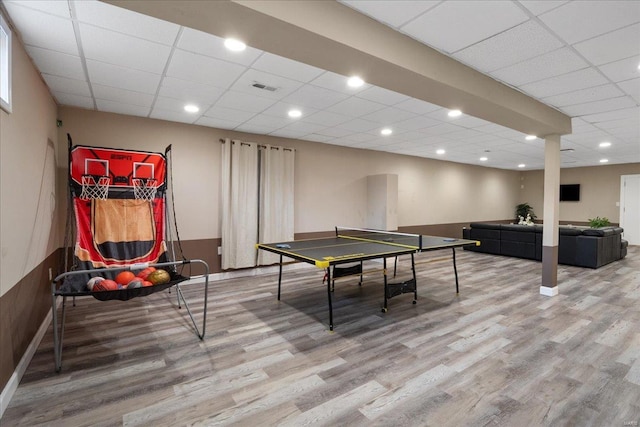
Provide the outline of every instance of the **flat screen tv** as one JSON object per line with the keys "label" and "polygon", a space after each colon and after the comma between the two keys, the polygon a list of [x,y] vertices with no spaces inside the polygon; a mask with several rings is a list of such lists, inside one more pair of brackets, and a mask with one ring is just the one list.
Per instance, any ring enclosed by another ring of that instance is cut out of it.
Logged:
{"label": "flat screen tv", "polygon": [[580,201],[580,184],[565,184],[560,186],[560,198],[559,196],[560,201]]}

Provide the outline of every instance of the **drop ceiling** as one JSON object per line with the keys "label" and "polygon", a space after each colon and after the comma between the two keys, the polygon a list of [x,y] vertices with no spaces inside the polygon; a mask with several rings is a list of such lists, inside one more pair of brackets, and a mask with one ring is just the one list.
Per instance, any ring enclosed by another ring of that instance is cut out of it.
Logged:
{"label": "drop ceiling", "polygon": [[[357,89],[349,87],[344,76],[251,47],[240,53],[226,50],[220,37],[93,0],[1,1],[28,53],[59,105],[68,106],[239,131],[507,169],[544,169],[543,139],[526,140],[524,133],[468,115],[450,119],[447,108],[367,83]],[[562,167],[595,166],[606,158],[607,164],[640,163],[640,1],[348,1],[340,2],[361,13],[571,117],[573,133],[562,136]],[[183,111],[186,103],[198,105],[198,114]],[[294,108],[303,112],[300,118],[290,118],[286,113]],[[392,129],[392,135],[380,135],[382,128]],[[257,88],[255,84],[270,86],[274,91]],[[608,148],[600,148],[600,142],[611,142]]]}

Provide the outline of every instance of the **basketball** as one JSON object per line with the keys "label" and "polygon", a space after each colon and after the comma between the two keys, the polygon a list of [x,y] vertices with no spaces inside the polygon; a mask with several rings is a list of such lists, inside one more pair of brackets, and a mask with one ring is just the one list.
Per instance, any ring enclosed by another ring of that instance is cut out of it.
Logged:
{"label": "basketball", "polygon": [[110,291],[117,290],[118,288],[118,284],[114,281],[109,279],[105,279],[95,283],[92,290],[93,292]]}
{"label": "basketball", "polygon": [[140,278],[137,277],[128,283],[127,288],[128,289],[138,288],[143,287],[143,280]]}
{"label": "basketball", "polygon": [[123,286],[125,286],[130,282],[136,277],[133,272],[129,271],[122,271],[116,276],[115,281],[119,284]]}
{"label": "basketball", "polygon": [[97,276],[89,279],[86,285],[88,290],[91,291],[93,290],[95,284],[106,279],[102,278],[104,277]]}
{"label": "basketball", "polygon": [[146,279],[155,285],[168,283],[170,280],[170,276],[168,272],[164,270],[160,269],[159,269],[149,274],[150,275]]}
{"label": "basketball", "polygon": [[137,276],[138,277],[144,279],[142,280],[147,280],[148,276],[157,269],[153,268],[155,267],[148,267],[138,273]]}

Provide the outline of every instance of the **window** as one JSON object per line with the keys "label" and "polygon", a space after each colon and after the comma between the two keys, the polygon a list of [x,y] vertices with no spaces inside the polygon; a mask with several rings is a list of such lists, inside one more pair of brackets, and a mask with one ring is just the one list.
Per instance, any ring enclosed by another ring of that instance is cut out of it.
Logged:
{"label": "window", "polygon": [[11,111],[11,35],[11,31],[7,23],[0,14],[0,108],[1,108],[10,113]]}

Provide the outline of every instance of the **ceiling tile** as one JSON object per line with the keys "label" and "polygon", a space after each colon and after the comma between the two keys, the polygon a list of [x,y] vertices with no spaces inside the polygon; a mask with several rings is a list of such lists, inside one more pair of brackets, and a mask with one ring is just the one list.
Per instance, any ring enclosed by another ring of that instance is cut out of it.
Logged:
{"label": "ceiling tile", "polygon": [[639,71],[640,63],[640,55],[627,58],[600,66],[598,69],[614,82],[617,82],[631,79],[640,75]]}
{"label": "ceiling tile", "polygon": [[320,142],[325,142],[329,141],[333,139],[333,137],[324,135],[314,134],[310,134],[305,136],[305,140],[309,141]]}
{"label": "ceiling tile", "polygon": [[418,114],[422,115],[442,108],[442,107],[430,103],[422,100],[412,98],[394,105],[394,107]]}
{"label": "ceiling tile", "polygon": [[243,93],[231,91],[226,91],[219,99],[214,106],[250,112],[259,113],[275,103],[275,100],[253,96]]}
{"label": "ceiling tile", "polygon": [[519,0],[519,3],[526,7],[531,13],[537,16],[550,10],[557,8],[563,4],[567,3],[568,0],[546,0],[542,1],[538,0]]}
{"label": "ceiling tile", "polygon": [[100,99],[96,99],[96,103],[99,111],[130,115],[145,117],[149,116],[150,108],[148,107],[123,103],[113,101]]}
{"label": "ceiling tile", "polygon": [[426,128],[437,125],[443,123],[437,120],[423,116],[419,116],[410,119],[395,123],[394,122],[394,127],[400,130],[407,131],[413,131]]}
{"label": "ceiling tile", "polygon": [[314,133],[323,129],[327,127],[325,126],[311,123],[302,121],[296,121],[282,128],[282,130],[288,130],[293,131],[300,132],[305,135],[310,133]]}
{"label": "ceiling tile", "polygon": [[553,96],[541,99],[545,103],[557,107],[562,107],[579,104],[611,98],[622,96],[624,93],[613,84],[608,84],[606,85],[598,86]]}
{"label": "ceiling tile", "polygon": [[354,119],[349,121],[348,121],[337,126],[338,128],[348,130],[352,133],[361,132],[365,132],[370,131],[374,129],[380,129],[380,124],[361,119]]}
{"label": "ceiling tile", "polygon": [[286,58],[265,52],[250,66],[252,68],[272,74],[301,82],[309,82],[324,73],[324,70]]}
{"label": "ceiling tile", "polygon": [[237,122],[239,124],[248,120],[253,117],[256,113],[227,108],[217,105],[215,105],[205,112],[205,116],[215,119],[231,122]]}
{"label": "ceiling tile", "polygon": [[[133,105],[147,107],[151,107],[155,98],[155,96],[151,94],[143,93],[130,90],[125,90],[93,83],[92,86],[93,94],[97,100],[110,101],[120,104]],[[147,109],[147,114],[150,111]]]}
{"label": "ceiling tile", "polygon": [[[575,44],[574,48],[588,60],[595,65],[600,65],[612,62],[629,57],[640,55],[640,23],[638,23],[616,31],[582,42]],[[640,1],[636,4],[640,5]]]}
{"label": "ceiling tile", "polygon": [[342,3],[359,11],[364,14],[393,27],[398,27],[409,21],[438,4],[441,0],[416,0],[412,1],[408,0],[338,0]]}
{"label": "ceiling tile", "polygon": [[160,81],[160,76],[156,74],[130,69],[87,59],[86,62],[91,83],[95,83],[108,86],[150,94],[155,94],[158,88]]}
{"label": "ceiling tile", "polygon": [[638,118],[638,108],[625,108],[627,109],[617,110],[618,111],[600,113],[587,115],[581,118],[586,122],[593,124],[595,124],[607,121],[624,119],[627,118]]}
{"label": "ceiling tile", "polygon": [[595,68],[585,68],[580,70],[549,78],[521,86],[520,89],[524,92],[529,94],[534,97],[540,99],[554,95],[570,92],[577,90],[606,84],[608,81]]}
{"label": "ceiling tile", "polygon": [[573,44],[626,26],[640,21],[640,2],[634,1],[621,1],[608,0],[604,1],[579,1],[569,2],[539,17],[547,26],[569,44]]}
{"label": "ceiling tile", "polygon": [[[293,122],[314,114],[317,110],[309,108],[302,108],[298,105],[285,102],[278,102],[263,111],[264,114],[270,115],[278,117],[284,117],[288,119]],[[302,114],[301,118],[288,118],[288,112],[293,109],[297,109],[300,110]]]}
{"label": "ceiling tile", "polygon": [[69,19],[71,18],[68,2],[64,1],[36,0],[3,0],[3,2],[7,7],[8,11],[12,7],[16,5],[27,7],[31,9]]}
{"label": "ceiling tile", "polygon": [[29,55],[32,59],[40,72],[48,74],[62,76],[70,78],[82,80],[86,78],[80,57],[32,46],[27,46],[26,49]]}
{"label": "ceiling tile", "polygon": [[158,95],[181,100],[187,102],[197,104],[200,106],[211,105],[224,93],[223,89],[190,81],[182,80],[171,77],[165,77],[162,81]]}
{"label": "ceiling tile", "polygon": [[334,126],[346,122],[352,118],[346,116],[325,111],[320,111],[303,118],[304,121],[316,124],[322,125],[326,127]]}
{"label": "ceiling tile", "polygon": [[190,124],[195,122],[199,117],[198,115],[194,115],[183,111],[181,112],[160,109],[154,107],[154,108],[149,116],[151,118],[169,121],[188,123]]}
{"label": "ceiling tile", "polygon": [[263,126],[255,125],[247,123],[243,123],[234,129],[234,130],[242,132],[252,133],[259,134],[268,134],[276,129],[270,126]]}
{"label": "ceiling tile", "polygon": [[251,65],[262,53],[262,51],[248,46],[244,51],[240,52],[229,51],[224,45],[224,39],[204,32],[188,28],[183,28],[178,42],[177,47],[183,50],[206,56],[224,60],[230,62],[247,66]]}
{"label": "ceiling tile", "polygon": [[[172,111],[181,113],[185,112],[184,107],[186,103],[182,100],[160,96],[159,95],[156,99],[154,106],[154,110],[157,109],[161,110]],[[193,120],[194,120],[208,110],[211,104],[201,104],[196,106],[199,108],[199,112],[195,114],[193,113],[189,113],[195,116]]]}
{"label": "ceiling tile", "polygon": [[452,53],[506,30],[528,20],[528,16],[514,3],[496,0],[490,1],[477,1],[461,0],[444,2],[440,4],[406,25],[402,26],[402,30],[416,39],[445,52]]}
{"label": "ceiling tile", "polygon": [[320,87],[309,85],[305,85],[300,88],[286,97],[282,99],[282,101],[307,107],[318,109],[323,109],[347,99],[349,95]]}
{"label": "ceiling tile", "polygon": [[270,135],[285,138],[300,139],[310,132],[306,132],[297,130],[289,129],[286,127],[274,131],[268,134]]}
{"label": "ceiling tile", "polygon": [[363,119],[371,121],[380,124],[390,124],[407,120],[416,117],[417,115],[404,110],[388,107],[387,107],[366,115],[362,116]]}
{"label": "ceiling tile", "polygon": [[552,77],[557,76],[581,69],[585,68],[589,65],[571,50],[567,48],[563,48],[502,69],[492,73],[493,76],[511,85],[518,86]]}
{"label": "ceiling tile", "polygon": [[456,53],[453,57],[483,72],[490,72],[554,50],[560,47],[564,44],[535,21],[531,20],[464,49]]}
{"label": "ceiling tile", "polygon": [[562,110],[571,116],[581,116],[619,110],[631,107],[636,106],[635,102],[628,95],[616,98],[612,98],[605,100],[592,102],[564,107]]}
{"label": "ceiling tile", "polygon": [[343,76],[332,72],[327,71],[315,79],[310,82],[310,84],[334,91],[350,95],[354,95],[367,89],[372,86],[365,82],[361,87],[355,88],[349,87],[347,84],[348,77]]}
{"label": "ceiling tile", "polygon": [[[230,89],[235,91],[277,100],[281,99],[292,93],[303,85],[301,82],[253,69],[248,69],[234,82]],[[260,89],[252,85],[257,84],[268,86],[277,89],[274,91],[264,89]]]}
{"label": "ceiling tile", "polygon": [[634,99],[640,105],[640,77],[638,78],[632,79],[621,82],[618,83],[618,86]]}
{"label": "ceiling tile", "polygon": [[220,119],[221,118],[206,117],[202,116],[194,124],[198,125],[217,128],[222,129],[226,129],[230,130],[235,128],[240,125],[243,121],[236,121]]}
{"label": "ceiling tile", "polygon": [[179,25],[128,10],[99,1],[82,0],[73,2],[77,18],[81,22],[87,23],[118,32],[169,46],[173,45],[180,29]]}
{"label": "ceiling tile", "polygon": [[316,132],[316,134],[338,138],[346,136],[352,134],[353,132],[348,130],[335,127],[331,127],[333,128],[326,128],[322,130]]}
{"label": "ceiling tile", "polygon": [[88,109],[93,109],[94,107],[93,99],[90,97],[76,95],[64,93],[52,93],[60,105],[63,105]]}
{"label": "ceiling tile", "polygon": [[171,48],[167,46],[130,36],[84,24],[79,24],[84,54],[87,59],[91,59],[115,65],[126,63],[129,68],[158,74],[162,74],[170,54]]}
{"label": "ceiling tile", "polygon": [[167,76],[174,77],[183,80],[188,80],[208,85],[224,88],[228,88],[245,70],[243,66],[212,58],[180,50],[175,50],[167,70]]}
{"label": "ceiling tile", "polygon": [[72,22],[71,20],[58,17],[21,6],[16,3],[3,3],[5,6],[12,20],[18,28],[22,39],[26,45],[35,46],[73,55],[78,56],[78,49]]}
{"label": "ceiling tile", "polygon": [[43,74],[42,76],[52,92],[60,93],[64,93],[89,97],[91,97],[91,92],[86,81],[67,78],[53,75]]}
{"label": "ceiling tile", "polygon": [[244,123],[248,125],[258,126],[271,129],[272,130],[268,132],[284,127],[292,123],[292,119],[285,117],[280,117],[263,114],[258,114]]}
{"label": "ceiling tile", "polygon": [[353,117],[359,117],[386,107],[384,105],[363,99],[354,97],[351,97],[326,109],[329,111],[338,114],[342,114]]}

